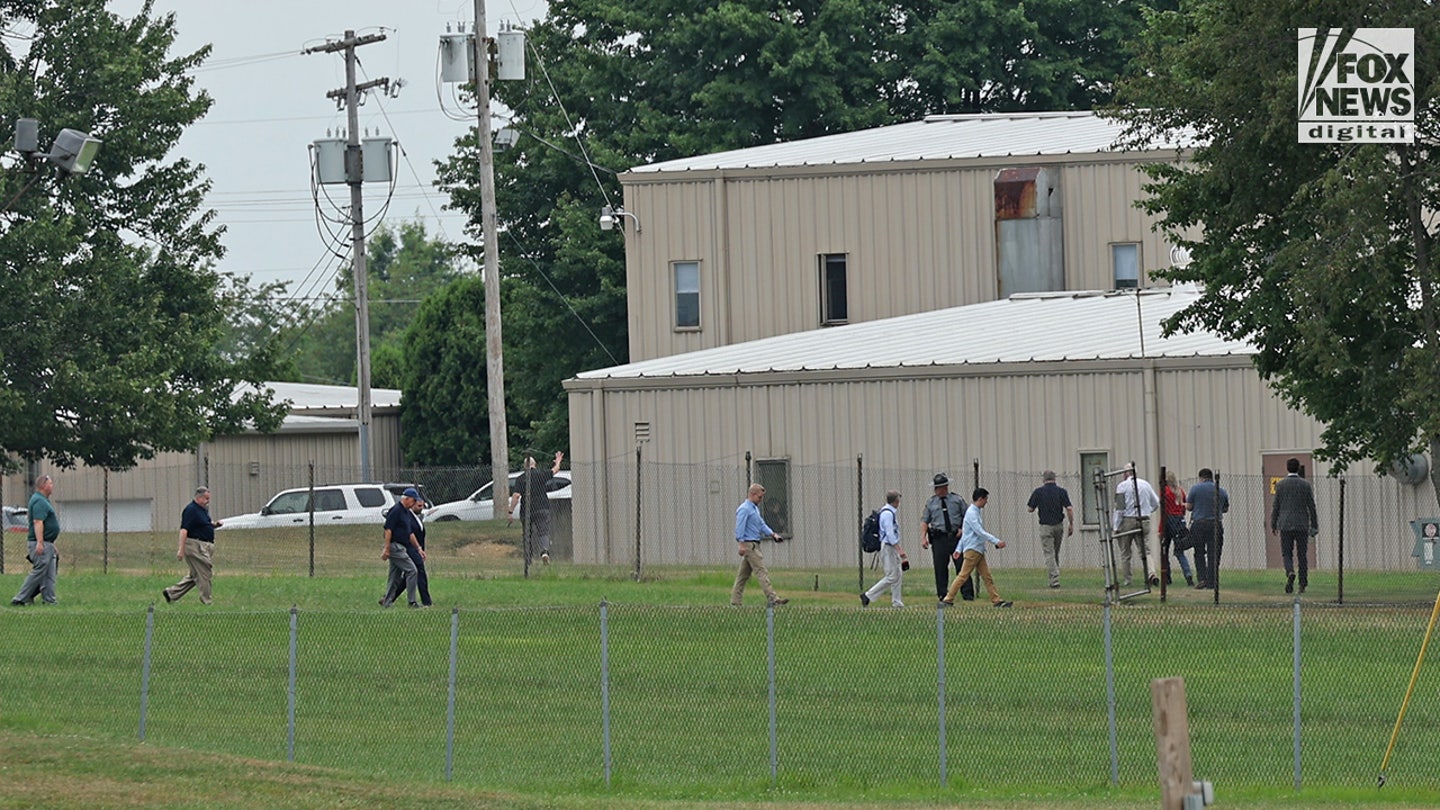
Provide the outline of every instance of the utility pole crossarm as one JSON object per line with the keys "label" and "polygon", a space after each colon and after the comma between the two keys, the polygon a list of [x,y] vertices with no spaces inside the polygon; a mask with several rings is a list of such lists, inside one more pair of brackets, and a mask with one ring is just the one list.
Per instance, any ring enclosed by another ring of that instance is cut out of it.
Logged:
{"label": "utility pole crossarm", "polygon": [[387,38],[384,33],[369,34],[355,38],[352,32],[347,32],[345,39],[330,42],[320,45],[308,47],[302,50],[302,55],[307,55],[319,52],[338,52],[347,48],[356,47],[383,41]]}
{"label": "utility pole crossarm", "polygon": [[[373,80],[356,84],[353,89],[357,94],[378,87],[382,88],[388,92],[390,88],[390,80],[387,76]],[[351,88],[339,88],[327,92],[326,97],[334,100],[341,101],[347,98]]]}

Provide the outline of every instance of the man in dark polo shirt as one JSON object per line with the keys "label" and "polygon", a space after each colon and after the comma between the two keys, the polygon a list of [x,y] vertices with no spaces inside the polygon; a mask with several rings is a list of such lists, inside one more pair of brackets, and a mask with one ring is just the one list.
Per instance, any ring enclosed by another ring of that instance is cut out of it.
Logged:
{"label": "man in dark polo shirt", "polygon": [[176,584],[162,590],[162,595],[167,603],[172,603],[180,599],[193,588],[198,587],[202,604],[208,605],[212,604],[212,590],[214,529],[221,526],[221,522],[212,520],[208,510],[211,494],[207,487],[197,487],[193,500],[183,509],[176,558],[187,562],[188,574]]}
{"label": "man in dark polo shirt", "polygon": [[[1057,477],[1055,472],[1047,470],[1042,475],[1042,485],[1033,491],[1027,504],[1028,511],[1033,513],[1038,510],[1039,534],[1051,588],[1059,588],[1059,556],[1063,537],[1073,535],[1074,521],[1073,508],[1067,491],[1056,483]],[[1068,516],[1068,531],[1062,525]]]}
{"label": "man in dark polo shirt", "polygon": [[384,533],[385,545],[380,559],[389,561],[389,575],[386,596],[379,601],[380,607],[389,607],[400,591],[400,583],[404,584],[410,607],[417,608],[418,568],[411,559],[407,546],[416,549],[422,561],[427,557],[425,550],[420,547],[416,533],[416,524],[412,511],[419,498],[419,492],[413,488],[403,490],[399,506],[392,506],[386,514]]}

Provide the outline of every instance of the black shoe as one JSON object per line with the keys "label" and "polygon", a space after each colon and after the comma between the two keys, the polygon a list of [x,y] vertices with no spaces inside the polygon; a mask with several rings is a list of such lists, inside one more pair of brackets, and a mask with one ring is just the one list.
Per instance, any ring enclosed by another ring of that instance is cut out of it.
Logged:
{"label": "black shoe", "polygon": [[953,607],[954,605],[953,601],[949,601],[941,598],[938,602],[938,608],[944,608]]}
{"label": "black shoe", "polygon": [[859,596],[862,607],[867,607],[870,605],[871,601],[867,594],[863,593]]}
{"label": "black shoe", "polygon": [[1013,601],[1003,600],[992,605],[993,607],[1002,608],[1009,608],[1013,606]]}
{"label": "black shoe", "polygon": [[383,608],[387,608],[391,605],[384,598],[379,601],[379,606]]}
{"label": "black shoe", "polygon": [[976,600],[974,596],[963,596],[962,594],[962,600],[967,602]]}
{"label": "black shoe", "polygon": [[1306,592],[1307,584],[1302,582],[1299,587],[1299,593],[1303,594]]}
{"label": "black shoe", "polygon": [[1293,593],[1294,587],[1295,575],[1292,573],[1287,573],[1287,581],[1284,588],[1284,592],[1287,594]]}
{"label": "black shoe", "polygon": [[12,599],[9,604],[12,606],[26,606],[26,602],[16,599]]}
{"label": "black shoe", "polygon": [[1194,587],[1195,581],[1193,575],[1187,574],[1185,578],[1187,586]]}
{"label": "black shoe", "polygon": [[172,598],[168,593],[168,589],[162,589],[162,596],[167,604],[174,602]]}
{"label": "black shoe", "polygon": [[417,602],[409,602],[409,607],[417,609],[421,607],[419,603]]}

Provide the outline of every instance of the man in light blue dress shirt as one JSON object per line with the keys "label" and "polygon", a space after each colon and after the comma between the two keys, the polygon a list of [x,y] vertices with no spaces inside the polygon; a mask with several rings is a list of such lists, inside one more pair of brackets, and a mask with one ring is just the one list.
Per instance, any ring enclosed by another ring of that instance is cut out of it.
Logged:
{"label": "man in light blue dress shirt", "polygon": [[1004,542],[984,529],[982,512],[988,501],[988,491],[983,488],[976,488],[973,493],[972,507],[966,510],[960,543],[955,555],[963,559],[961,572],[952,583],[945,597],[940,603],[942,607],[953,606],[955,595],[973,573],[978,574],[987,590],[993,607],[1010,608],[1013,602],[1002,599],[995,586],[985,555],[986,543],[992,544],[998,549],[1006,547]]}
{"label": "man in light blue dress shirt", "polygon": [[785,605],[789,600],[777,596],[772,587],[760,547],[761,540],[767,538],[777,543],[783,542],[783,537],[768,526],[760,514],[759,505],[766,489],[758,484],[750,484],[746,499],[736,509],[735,538],[741,560],[732,589],[731,604],[737,607],[741,605],[746,584],[752,575],[756,578],[770,605]]}

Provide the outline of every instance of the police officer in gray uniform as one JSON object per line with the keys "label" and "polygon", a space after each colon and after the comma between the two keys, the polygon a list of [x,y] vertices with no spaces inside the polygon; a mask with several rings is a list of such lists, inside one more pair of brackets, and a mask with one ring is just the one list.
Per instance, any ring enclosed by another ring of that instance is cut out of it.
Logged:
{"label": "police officer in gray uniform", "polygon": [[[932,550],[934,571],[938,599],[945,599],[950,583],[949,566],[953,563],[956,575],[960,572],[962,561],[953,555],[958,546],[966,505],[960,497],[949,490],[950,480],[946,473],[940,472],[933,477],[934,495],[926,502],[922,516],[921,539],[922,547]],[[973,577],[962,586],[961,596],[964,601],[973,601],[975,597],[975,587]]]}

